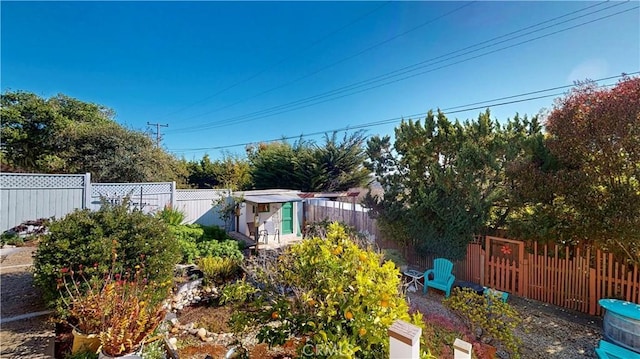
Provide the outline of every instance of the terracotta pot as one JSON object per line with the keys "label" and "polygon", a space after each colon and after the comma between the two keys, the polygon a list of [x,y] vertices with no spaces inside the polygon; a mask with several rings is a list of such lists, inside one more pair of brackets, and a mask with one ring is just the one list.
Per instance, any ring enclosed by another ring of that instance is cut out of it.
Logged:
{"label": "terracotta pot", "polygon": [[73,337],[72,354],[80,352],[86,352],[97,353],[99,348],[101,344],[100,341],[99,334],[84,334],[77,331],[74,328],[72,331]]}

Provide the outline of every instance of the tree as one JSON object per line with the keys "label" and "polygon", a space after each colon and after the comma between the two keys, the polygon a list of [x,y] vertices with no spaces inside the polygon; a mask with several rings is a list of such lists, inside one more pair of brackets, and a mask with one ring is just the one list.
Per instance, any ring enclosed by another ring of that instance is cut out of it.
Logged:
{"label": "tree", "polygon": [[325,135],[325,142],[322,146],[310,141],[298,141],[293,144],[284,141],[258,145],[247,149],[248,158],[251,164],[253,181],[255,189],[281,188],[294,189],[311,192],[324,192],[343,191],[363,185],[367,182],[370,173],[363,165],[365,159],[364,142],[364,133],[359,131],[350,135],[346,135],[339,141],[336,133]]}
{"label": "tree", "polygon": [[75,173],[90,172],[94,181],[108,182],[171,181],[183,182],[183,178],[186,174],[185,169],[175,158],[156,146],[144,133],[124,128],[113,120],[114,112],[103,106],[78,100],[61,94],[48,99],[44,99],[32,93],[19,91],[2,93],[0,113],[2,120],[0,131],[2,142],[3,167],[23,171],[49,173]]}
{"label": "tree", "polygon": [[558,168],[548,176],[552,185],[554,210],[562,215],[553,231],[558,238],[566,242],[593,244],[622,254],[632,262],[640,263],[640,78],[624,77],[613,89],[599,88],[592,82],[581,83],[564,97],[557,101],[546,123],[548,134],[547,144],[551,154],[557,159]]}
{"label": "tree", "polygon": [[188,182],[198,188],[222,188],[234,190],[242,190],[250,188],[252,181],[250,167],[248,161],[228,154],[225,154],[222,160],[211,161],[207,153],[200,161],[189,162],[187,166],[189,173]]}
{"label": "tree", "polygon": [[536,118],[531,119],[516,117],[508,122],[504,128],[496,121],[491,120],[489,111],[480,114],[476,121],[452,122],[441,112],[428,112],[423,124],[419,121],[403,121],[395,131],[395,142],[392,147],[390,137],[373,137],[368,143],[369,168],[375,173],[384,190],[383,198],[368,198],[367,202],[382,223],[382,228],[392,228],[394,233],[384,233],[389,238],[400,237],[405,245],[415,245],[420,252],[456,259],[464,255],[467,243],[477,234],[502,227],[512,208],[510,194],[511,181],[506,175],[506,168],[523,153],[528,133],[537,133],[541,130]]}

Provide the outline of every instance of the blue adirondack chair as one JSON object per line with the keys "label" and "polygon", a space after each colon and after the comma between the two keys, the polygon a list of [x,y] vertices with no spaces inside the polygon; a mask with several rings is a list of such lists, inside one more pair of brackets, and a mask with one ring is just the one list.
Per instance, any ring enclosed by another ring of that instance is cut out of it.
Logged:
{"label": "blue adirondack chair", "polygon": [[[423,293],[427,293],[429,287],[435,288],[445,292],[445,297],[449,296],[452,287],[456,277],[452,274],[453,266],[452,262],[443,258],[436,258],[434,261],[434,268],[426,271],[424,275],[424,282]],[[433,279],[429,279],[431,275],[433,275]]]}

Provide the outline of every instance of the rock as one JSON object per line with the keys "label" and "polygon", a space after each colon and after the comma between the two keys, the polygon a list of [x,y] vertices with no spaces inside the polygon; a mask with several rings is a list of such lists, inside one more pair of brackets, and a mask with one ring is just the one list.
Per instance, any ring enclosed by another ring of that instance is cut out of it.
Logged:
{"label": "rock", "polygon": [[212,292],[212,289],[209,287],[205,287],[207,288],[204,288],[205,293],[207,293],[207,294]]}
{"label": "rock", "polygon": [[[170,321],[171,321],[171,323],[175,325],[173,322],[174,318],[177,322],[177,317],[174,313],[168,312],[165,316],[165,320]],[[170,308],[169,308],[167,309],[172,309]]]}
{"label": "rock", "polygon": [[191,328],[193,329],[188,329],[189,334],[193,335],[197,335],[199,330],[195,328]]}
{"label": "rock", "polygon": [[199,296],[197,295],[193,297],[194,300],[198,302],[202,300],[203,299]]}
{"label": "rock", "polygon": [[206,337],[204,341],[206,342],[210,342],[214,340],[214,338],[210,337]]}
{"label": "rock", "polygon": [[493,339],[493,338],[489,336],[485,336],[481,338],[481,342],[485,344],[490,344]]}
{"label": "rock", "polygon": [[497,357],[501,359],[510,359],[510,357],[509,353],[504,350],[500,349],[498,349],[496,353]]}
{"label": "rock", "polygon": [[181,304],[179,304],[175,306],[174,309],[178,310],[182,310],[184,306]]}
{"label": "rock", "polygon": [[481,338],[482,336],[483,331],[482,328],[476,328],[474,333],[476,337],[477,338]]}
{"label": "rock", "polygon": [[204,340],[205,336],[206,338],[207,333],[206,329],[202,328],[199,328],[197,332],[197,336]]}
{"label": "rock", "polygon": [[177,327],[172,327],[170,331],[170,333],[175,334],[177,334],[179,332],[179,328]]}
{"label": "rock", "polygon": [[178,319],[176,318],[178,317],[173,317],[175,318],[171,318],[170,321],[173,326],[178,326],[180,324]]}
{"label": "rock", "polygon": [[177,345],[176,347],[177,342],[177,338],[173,337],[169,338],[168,342],[172,349],[177,349]]}
{"label": "rock", "polygon": [[186,324],[185,323],[184,328],[188,330],[195,328],[195,324],[192,322]]}

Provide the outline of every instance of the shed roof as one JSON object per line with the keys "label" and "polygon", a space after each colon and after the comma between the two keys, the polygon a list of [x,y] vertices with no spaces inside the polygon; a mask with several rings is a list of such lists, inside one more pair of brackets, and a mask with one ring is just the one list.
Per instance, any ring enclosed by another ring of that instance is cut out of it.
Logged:
{"label": "shed roof", "polygon": [[245,195],[244,200],[248,202],[263,204],[266,203],[274,203],[295,202],[299,202],[303,200],[298,196],[291,195],[285,194],[273,194],[271,195]]}

